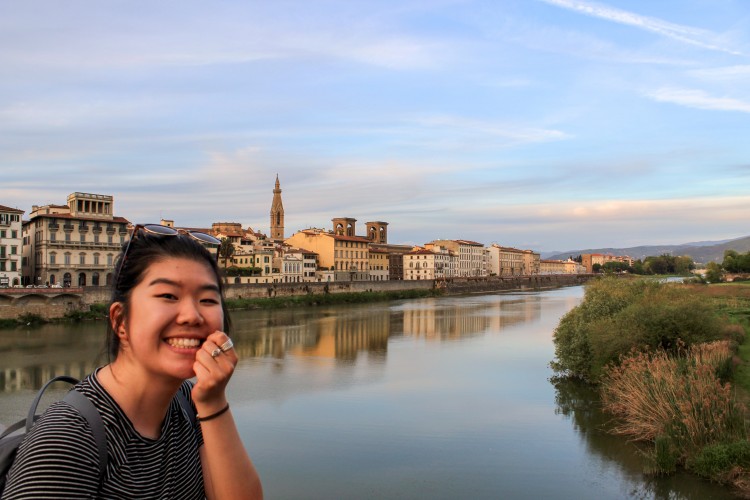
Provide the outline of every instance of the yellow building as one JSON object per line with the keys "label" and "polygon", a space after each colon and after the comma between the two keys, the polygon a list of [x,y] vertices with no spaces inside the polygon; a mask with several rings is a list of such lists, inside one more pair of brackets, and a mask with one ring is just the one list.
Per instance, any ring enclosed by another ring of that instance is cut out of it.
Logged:
{"label": "yellow building", "polygon": [[389,252],[384,249],[369,247],[369,264],[370,280],[379,281],[389,280],[390,269],[389,260]]}
{"label": "yellow building", "polygon": [[364,281],[370,279],[369,266],[369,240],[365,238],[334,233],[315,228],[299,231],[285,240],[286,244],[294,247],[303,248],[318,255],[318,268],[323,271],[328,270],[334,271],[334,281]]}

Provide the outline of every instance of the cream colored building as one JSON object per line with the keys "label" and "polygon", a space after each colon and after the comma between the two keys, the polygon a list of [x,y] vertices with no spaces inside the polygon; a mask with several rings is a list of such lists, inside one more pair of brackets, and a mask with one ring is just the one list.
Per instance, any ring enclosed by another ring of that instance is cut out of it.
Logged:
{"label": "cream colored building", "polygon": [[128,235],[128,220],[114,215],[114,202],[112,196],[77,192],[68,196],[66,205],[32,206],[29,220],[23,223],[23,284],[29,285],[96,286],[110,285],[113,279],[115,259]]}
{"label": "cream colored building", "polygon": [[435,240],[425,245],[428,249],[435,245],[446,249],[456,256],[457,260],[455,266],[453,277],[480,277],[488,275],[486,252],[482,243],[466,240]]}
{"label": "cream colored building", "polygon": [[507,276],[534,275],[540,273],[540,254],[530,250],[523,250],[510,247],[505,247],[495,244],[489,247],[488,258],[491,272],[498,276]]}
{"label": "cream colored building", "polygon": [[535,275],[540,273],[540,254],[532,251],[533,250],[523,250],[523,274],[528,275]]}
{"label": "cream colored building", "polygon": [[451,264],[454,261],[452,253],[447,249],[435,246],[430,246],[430,248],[424,248],[418,247],[403,256],[404,260],[404,280],[441,280],[450,277]]}
{"label": "cream colored building", "polygon": [[582,254],[582,263],[585,268],[587,273],[593,273],[593,266],[597,264],[602,265],[608,262],[620,262],[625,263],[632,267],[633,263],[633,259],[628,256],[617,256],[609,254],[594,253],[592,254]]}
{"label": "cream colored building", "polygon": [[0,206],[0,287],[5,287],[20,286],[22,281],[22,216],[25,211],[1,205]]}

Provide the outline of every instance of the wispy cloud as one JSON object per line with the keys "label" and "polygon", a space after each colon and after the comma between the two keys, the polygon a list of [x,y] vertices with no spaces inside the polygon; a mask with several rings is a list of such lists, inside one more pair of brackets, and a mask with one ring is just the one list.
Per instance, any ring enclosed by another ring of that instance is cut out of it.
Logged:
{"label": "wispy cloud", "polygon": [[587,15],[630,26],[658,34],[665,37],[706,49],[719,51],[742,56],[741,52],[735,50],[722,44],[717,35],[707,30],[672,23],[659,19],[619,9],[598,3],[573,0],[539,0],[546,3]]}
{"label": "wispy cloud", "polygon": [[750,80],[750,65],[734,65],[730,66],[727,66],[694,70],[688,72],[689,75],[707,80],[718,81],[746,81]]}
{"label": "wispy cloud", "polygon": [[748,102],[728,97],[718,97],[712,96],[701,90],[665,87],[646,93],[647,96],[657,101],[672,103],[692,108],[708,110],[731,111],[750,113],[750,102]]}

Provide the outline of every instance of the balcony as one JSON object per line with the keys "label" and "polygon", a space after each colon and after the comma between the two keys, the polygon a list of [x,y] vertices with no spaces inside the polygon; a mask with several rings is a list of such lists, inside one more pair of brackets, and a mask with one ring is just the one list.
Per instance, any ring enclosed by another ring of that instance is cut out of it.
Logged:
{"label": "balcony", "polygon": [[83,249],[87,248],[96,249],[106,249],[116,251],[120,251],[120,243],[118,242],[109,243],[105,242],[93,242],[89,241],[85,242],[75,241],[63,241],[58,240],[54,241],[47,241],[46,243],[52,248],[56,248],[60,249],[69,248]]}
{"label": "balcony", "polygon": [[78,227],[78,229],[80,233],[84,233],[88,231],[88,225],[84,224],[80,224]]}
{"label": "balcony", "polygon": [[63,229],[66,231],[73,231],[74,227],[72,224],[66,224],[68,223],[64,224]]}

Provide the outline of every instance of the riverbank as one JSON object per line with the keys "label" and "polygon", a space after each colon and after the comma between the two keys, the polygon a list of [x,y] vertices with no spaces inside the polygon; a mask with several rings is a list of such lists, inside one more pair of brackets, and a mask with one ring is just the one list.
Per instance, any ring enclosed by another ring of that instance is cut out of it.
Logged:
{"label": "riverbank", "polygon": [[[448,280],[318,282],[308,283],[238,284],[225,284],[225,297],[234,309],[280,307],[334,303],[350,303],[427,296],[437,293],[448,294],[489,293],[518,290],[537,290],[582,284],[591,279],[592,275],[543,275],[539,276],[485,277],[481,278],[456,278]],[[109,287],[103,287],[22,289],[0,289],[0,328],[43,321],[95,319],[100,315],[100,309],[109,302],[111,294]]]}
{"label": "riverbank", "polygon": [[604,409],[615,418],[609,430],[636,442],[650,443],[652,449],[645,452],[648,460],[645,472],[656,475],[669,474],[680,468],[710,480],[732,485],[741,496],[750,498],[750,446],[747,408],[742,403],[750,392],[750,339],[747,334],[750,323],[750,285],[695,285],[669,284],[636,280],[604,280],[587,287],[583,303],[562,318],[555,332],[556,359],[551,365],[561,375],[581,379],[594,384],[600,392]]}

